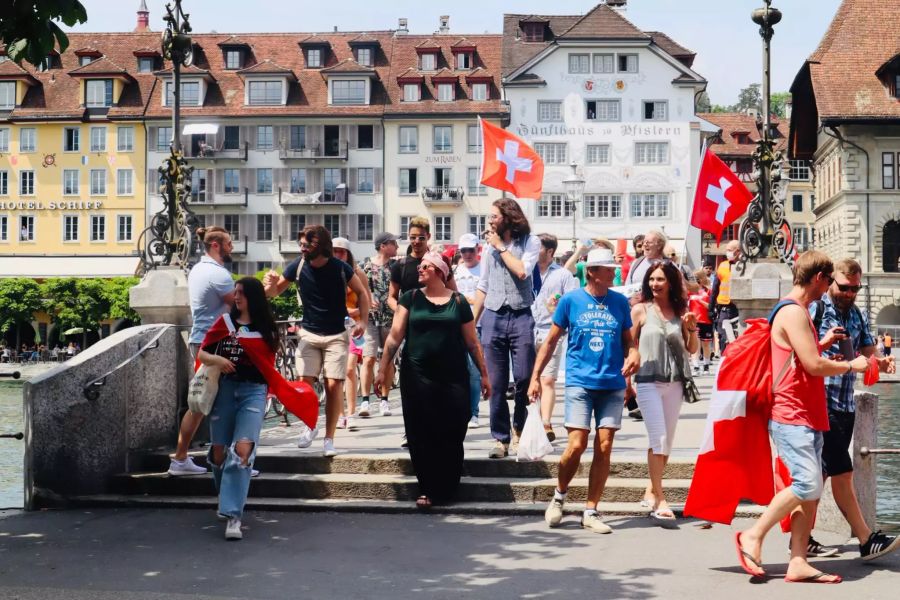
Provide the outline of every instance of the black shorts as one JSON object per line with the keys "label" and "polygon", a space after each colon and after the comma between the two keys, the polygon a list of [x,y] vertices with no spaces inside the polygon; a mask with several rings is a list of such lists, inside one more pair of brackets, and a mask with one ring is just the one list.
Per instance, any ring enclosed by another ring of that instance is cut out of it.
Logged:
{"label": "black shorts", "polygon": [[854,429],[855,419],[855,413],[830,410],[828,410],[830,430],[823,433],[824,441],[822,454],[823,466],[826,475],[835,476],[854,471],[849,450]]}
{"label": "black shorts", "polygon": [[698,323],[698,336],[700,340],[705,341],[712,341],[714,333],[714,327],[712,323]]}

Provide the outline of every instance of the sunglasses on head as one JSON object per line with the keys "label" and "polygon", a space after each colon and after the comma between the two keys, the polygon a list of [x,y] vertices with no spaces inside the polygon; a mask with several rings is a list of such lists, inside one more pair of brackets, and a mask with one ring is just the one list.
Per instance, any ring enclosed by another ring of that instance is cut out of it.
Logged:
{"label": "sunglasses on head", "polygon": [[835,285],[837,285],[838,289],[842,292],[847,292],[858,293],[863,286],[861,285],[839,284],[839,283]]}

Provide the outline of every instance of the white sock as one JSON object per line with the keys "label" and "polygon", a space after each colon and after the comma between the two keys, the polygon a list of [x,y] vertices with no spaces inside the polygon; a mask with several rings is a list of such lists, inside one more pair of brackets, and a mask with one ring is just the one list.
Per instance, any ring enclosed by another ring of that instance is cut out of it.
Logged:
{"label": "white sock", "polygon": [[583,512],[583,517],[587,517],[591,515],[592,514],[597,514],[597,512],[596,508],[590,509],[586,508]]}
{"label": "white sock", "polygon": [[554,499],[558,500],[565,501],[566,497],[566,492],[561,492],[557,489],[555,489],[554,495]]}

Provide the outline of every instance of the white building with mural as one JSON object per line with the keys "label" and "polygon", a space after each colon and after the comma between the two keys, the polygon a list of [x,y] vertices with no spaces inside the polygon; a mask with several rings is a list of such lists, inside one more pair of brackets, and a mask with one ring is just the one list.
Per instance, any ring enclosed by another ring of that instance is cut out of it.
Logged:
{"label": "white building with mural", "polygon": [[[661,229],[695,266],[700,260],[700,231],[688,228],[694,181],[699,163],[701,122],[695,115],[695,97],[707,84],[691,67],[695,55],[660,32],[643,32],[623,17],[624,1],[599,5],[584,16],[510,15],[504,16],[503,77],[504,96],[510,107],[510,130],[525,139],[543,158],[545,165],[544,194],[541,200],[526,206],[534,231],[557,234],[564,248],[574,237],[581,239],[600,235],[613,239],[631,238],[650,229]],[[574,207],[566,201],[563,182],[572,175],[571,162],[586,181],[583,201]]]}

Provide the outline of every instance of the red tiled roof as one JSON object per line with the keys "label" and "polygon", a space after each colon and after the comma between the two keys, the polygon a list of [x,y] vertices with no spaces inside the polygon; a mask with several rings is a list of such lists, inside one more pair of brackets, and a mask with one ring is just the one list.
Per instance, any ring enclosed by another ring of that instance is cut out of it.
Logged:
{"label": "red tiled roof", "polygon": [[650,37],[635,26],[617,11],[612,9],[604,4],[599,4],[587,13],[562,34],[558,35],[558,39],[591,39],[602,38],[625,39],[646,39]]}
{"label": "red tiled roof", "polygon": [[422,40],[415,46],[417,50],[439,50],[441,46],[439,42],[432,38],[428,38]]}
{"label": "red tiled roof", "polygon": [[37,80],[32,77],[28,72],[18,64],[11,60],[6,60],[0,63],[0,80],[18,80],[27,81],[31,84],[36,84]]}
{"label": "red tiled roof", "polygon": [[431,75],[431,80],[438,82],[444,82],[457,81],[459,77],[458,73],[455,72],[446,67],[444,67],[435,73]]}
{"label": "red tiled roof", "polygon": [[137,57],[157,57],[161,56],[161,52],[159,48],[149,47],[142,47],[134,50],[132,54]]}
{"label": "red tiled roof", "polygon": [[424,74],[418,71],[414,68],[411,67],[405,71],[397,76],[397,80],[399,84],[408,83],[416,83],[420,82],[424,80]]}
{"label": "red tiled roof", "polygon": [[820,121],[831,119],[895,119],[900,118],[900,102],[889,94],[887,87],[875,73],[898,53],[897,25],[900,12],[900,0],[844,0],[819,45],[803,66],[808,69],[816,107]]}
{"label": "red tiled roof", "polygon": [[[560,35],[571,27],[581,19],[582,15],[551,15],[543,16],[537,15],[505,14],[504,19],[502,57],[502,74],[504,78],[539,54],[552,44],[553,37]],[[519,34],[519,22],[529,22],[547,22],[549,31],[545,42],[525,42]]]}
{"label": "red tiled roof", "polygon": [[127,69],[117,64],[110,58],[106,56],[102,57],[78,68],[68,71],[68,75],[73,77],[86,76],[112,75],[128,75]]}
{"label": "red tiled roof", "polygon": [[680,45],[665,33],[654,31],[648,31],[647,34],[651,36],[652,41],[659,47],[666,52],[684,64],[691,69],[696,53]]}
{"label": "red tiled roof", "polygon": [[349,40],[348,43],[351,46],[380,45],[379,40],[368,33],[365,32]]}
{"label": "red tiled roof", "polygon": [[217,43],[220,48],[235,47],[250,47],[250,44],[236,35],[233,35],[228,38]]}
{"label": "red tiled roof", "polygon": [[281,66],[273,62],[268,58],[249,67],[235,71],[239,76],[260,74],[271,75],[281,75],[288,76],[295,80],[296,76],[292,70]]}
{"label": "red tiled roof", "polygon": [[74,51],[75,54],[80,57],[83,56],[88,56],[97,57],[102,56],[102,52],[92,47],[84,47]]}
{"label": "red tiled roof", "polygon": [[345,58],[345,59],[336,64],[326,68],[321,69],[320,72],[328,74],[353,74],[357,73],[366,74],[376,74],[375,68],[361,65],[353,58]]}
{"label": "red tiled roof", "polygon": [[494,77],[490,73],[481,67],[477,67],[477,68],[469,72],[465,76],[466,80],[472,82],[483,82],[486,80],[490,80]]}
{"label": "red tiled roof", "polygon": [[330,41],[318,33],[314,33],[302,39],[298,42],[301,46],[312,45],[316,45],[329,46],[331,45]]}
{"label": "red tiled roof", "polygon": [[[713,124],[721,129],[720,139],[709,143],[710,149],[718,156],[725,158],[750,158],[756,148],[756,144],[761,138],[756,125],[756,118],[745,113],[698,113],[697,116]],[[786,124],[773,116],[772,121],[779,133],[775,146],[776,150],[783,150],[786,145]],[[748,134],[751,143],[739,144],[735,135],[740,133]]]}

